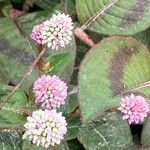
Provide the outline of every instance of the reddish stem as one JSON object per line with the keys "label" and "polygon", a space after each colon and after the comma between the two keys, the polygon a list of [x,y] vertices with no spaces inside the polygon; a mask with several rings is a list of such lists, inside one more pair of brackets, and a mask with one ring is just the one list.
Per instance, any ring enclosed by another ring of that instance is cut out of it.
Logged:
{"label": "reddish stem", "polygon": [[74,32],[74,33],[76,36],[77,37],[83,41],[91,47],[94,47],[96,44],[93,40],[84,30],[80,28],[76,28]]}

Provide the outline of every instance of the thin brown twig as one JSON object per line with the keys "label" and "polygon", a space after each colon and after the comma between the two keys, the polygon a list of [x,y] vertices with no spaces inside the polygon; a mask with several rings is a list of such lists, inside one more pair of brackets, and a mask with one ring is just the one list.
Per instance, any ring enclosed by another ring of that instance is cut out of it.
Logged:
{"label": "thin brown twig", "polygon": [[0,131],[3,132],[10,132],[8,133],[13,132],[25,132],[25,128],[0,128]]}
{"label": "thin brown twig", "polygon": [[86,27],[88,27],[101,15],[108,9],[112,6],[117,2],[119,1],[117,0],[113,0],[111,1],[96,13],[95,12],[95,16],[94,14],[91,18],[88,18],[90,19],[86,21],[85,24],[83,24],[81,28],[84,30],[88,28]]}
{"label": "thin brown twig", "polygon": [[33,7],[34,0],[25,0],[22,7],[22,10],[27,13],[31,7]]}
{"label": "thin brown twig", "polygon": [[34,66],[37,64],[40,59],[44,54],[46,52],[46,48],[43,48],[43,49],[39,54],[32,64],[29,68],[30,69],[27,69],[26,73],[25,73],[20,82],[16,85],[12,91],[8,96],[6,100],[1,104],[0,109],[4,106],[5,106],[5,105],[10,99],[16,91],[20,86],[25,79],[30,75],[33,70]]}
{"label": "thin brown twig", "polygon": [[[25,108],[18,109],[14,108],[16,109],[12,108],[4,107],[1,109],[8,111],[9,111],[23,115],[23,114],[26,115],[31,115],[32,114],[31,110],[29,110]],[[0,104],[0,106],[1,106],[1,105]]]}
{"label": "thin brown twig", "polygon": [[150,87],[150,81],[146,81],[148,82],[145,82],[141,84],[140,84],[132,89],[129,90],[129,92],[132,91],[133,91],[133,92],[142,88],[149,87]]}
{"label": "thin brown twig", "polygon": [[28,36],[26,34],[22,29],[22,26],[18,18],[13,18],[13,20],[17,28],[20,33],[24,38],[28,44],[29,50],[32,51],[32,52],[34,56],[35,59],[36,57],[35,51],[34,51],[30,41],[29,40]]}
{"label": "thin brown twig", "polygon": [[61,0],[61,11],[64,13],[66,13],[65,3],[64,0]]}

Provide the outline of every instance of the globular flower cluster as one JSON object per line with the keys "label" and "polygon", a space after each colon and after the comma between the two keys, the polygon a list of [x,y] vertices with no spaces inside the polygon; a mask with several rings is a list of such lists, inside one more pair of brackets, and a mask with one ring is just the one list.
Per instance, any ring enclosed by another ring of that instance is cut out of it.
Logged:
{"label": "globular flower cluster", "polygon": [[38,43],[43,45],[47,45],[47,47],[54,49],[58,49],[58,47],[65,47],[65,45],[67,45],[72,38],[71,37],[73,33],[72,31],[73,29],[73,23],[71,17],[68,16],[70,15],[65,15],[64,13],[62,14],[60,13],[56,15],[54,13],[52,17],[52,18],[43,22],[42,24],[34,26],[32,31],[31,38],[37,42]]}
{"label": "globular flower cluster", "polygon": [[23,136],[23,139],[29,139],[32,143],[37,145],[38,146],[40,145],[46,148],[47,148],[51,145],[53,146],[56,144],[60,144],[61,140],[62,140],[64,135],[67,131],[67,124],[65,119],[66,118],[62,116],[62,113],[57,113],[56,110],[46,110],[46,108],[43,112],[43,110],[37,110],[33,112],[32,116],[27,117],[27,121],[24,125],[24,126],[26,129],[26,131]]}
{"label": "globular flower cluster", "polygon": [[42,107],[46,109],[54,109],[61,106],[59,105],[61,105],[65,104],[65,100],[67,96],[67,90],[68,88],[65,82],[61,80],[58,76],[54,75],[55,76],[43,75],[39,78],[39,79],[35,81],[33,87],[33,91],[35,94],[35,101],[37,104],[41,104]]}
{"label": "globular flower cluster", "polygon": [[147,114],[149,110],[149,106],[147,102],[146,102],[144,97],[140,96],[141,95],[136,96],[133,94],[132,93],[130,97],[126,96],[126,97],[121,99],[120,105],[122,105],[117,109],[119,110],[124,114],[123,116],[123,120],[128,120],[129,124],[133,123],[137,123],[136,124],[140,122],[143,122],[145,117],[147,117]]}

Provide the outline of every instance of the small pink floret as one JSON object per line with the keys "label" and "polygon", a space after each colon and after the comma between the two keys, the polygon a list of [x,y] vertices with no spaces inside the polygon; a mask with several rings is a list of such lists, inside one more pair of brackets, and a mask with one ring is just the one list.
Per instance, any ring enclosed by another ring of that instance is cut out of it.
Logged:
{"label": "small pink floret", "polygon": [[144,97],[140,96],[141,95],[136,96],[133,94],[132,93],[130,97],[126,96],[126,97],[121,99],[120,106],[118,109],[119,110],[123,113],[123,120],[128,120],[129,124],[133,123],[137,123],[136,124],[140,122],[143,122],[145,117],[147,117],[147,113],[149,112],[149,106],[147,102],[146,102]]}

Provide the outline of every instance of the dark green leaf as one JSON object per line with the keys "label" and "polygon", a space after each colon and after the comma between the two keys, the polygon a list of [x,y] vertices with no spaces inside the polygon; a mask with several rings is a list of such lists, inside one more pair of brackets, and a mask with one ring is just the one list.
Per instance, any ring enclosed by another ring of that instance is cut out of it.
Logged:
{"label": "dark green leaf", "polygon": [[4,131],[0,131],[0,150],[22,150],[22,140],[21,133],[15,132],[14,131],[12,132],[13,131],[8,132]]}
{"label": "dark green leaf", "polygon": [[60,111],[62,112],[64,116],[68,116],[73,112],[74,112],[77,107],[78,107],[77,94],[77,88],[75,87],[73,88],[71,88],[69,93],[68,91],[68,98],[64,101],[66,101],[64,105],[63,105],[57,110]]}
{"label": "dark green leaf", "polygon": [[81,128],[81,124],[80,119],[79,117],[76,117],[72,118],[68,120],[67,133],[65,136],[65,140],[71,140],[77,138],[78,133],[80,128]]}
{"label": "dark green leaf", "polygon": [[[19,110],[24,107],[26,106],[27,102],[27,98],[24,92],[20,90],[18,90],[12,97],[8,103],[0,110],[0,128],[12,127],[16,127],[17,125],[17,127],[23,123],[24,120],[25,122],[26,116],[23,115]],[[13,88],[13,87],[5,85],[1,85],[0,83],[0,103],[4,102],[6,100],[7,96],[7,95]]]}
{"label": "dark green leaf", "polygon": [[50,59],[50,66],[51,64],[50,74],[58,74],[61,70],[62,72],[69,63],[71,58],[72,57],[70,52],[66,53],[64,53],[56,55],[51,58]]}
{"label": "dark green leaf", "polygon": [[74,4],[73,0],[64,0],[65,4],[65,6],[67,13],[68,14],[73,15],[71,14],[75,13],[76,9],[75,8],[75,2]]}
{"label": "dark green leaf", "polygon": [[120,114],[116,113],[111,113],[106,115],[104,115],[106,116],[102,119],[92,124],[83,125],[83,126],[80,130],[78,138],[81,143],[82,143],[86,150],[127,150],[131,150],[133,145],[132,140],[130,129],[128,124],[126,121],[122,120],[122,116]]}
{"label": "dark green leaf", "polygon": [[143,127],[142,133],[141,142],[143,146],[150,146],[150,117],[148,117]]}

